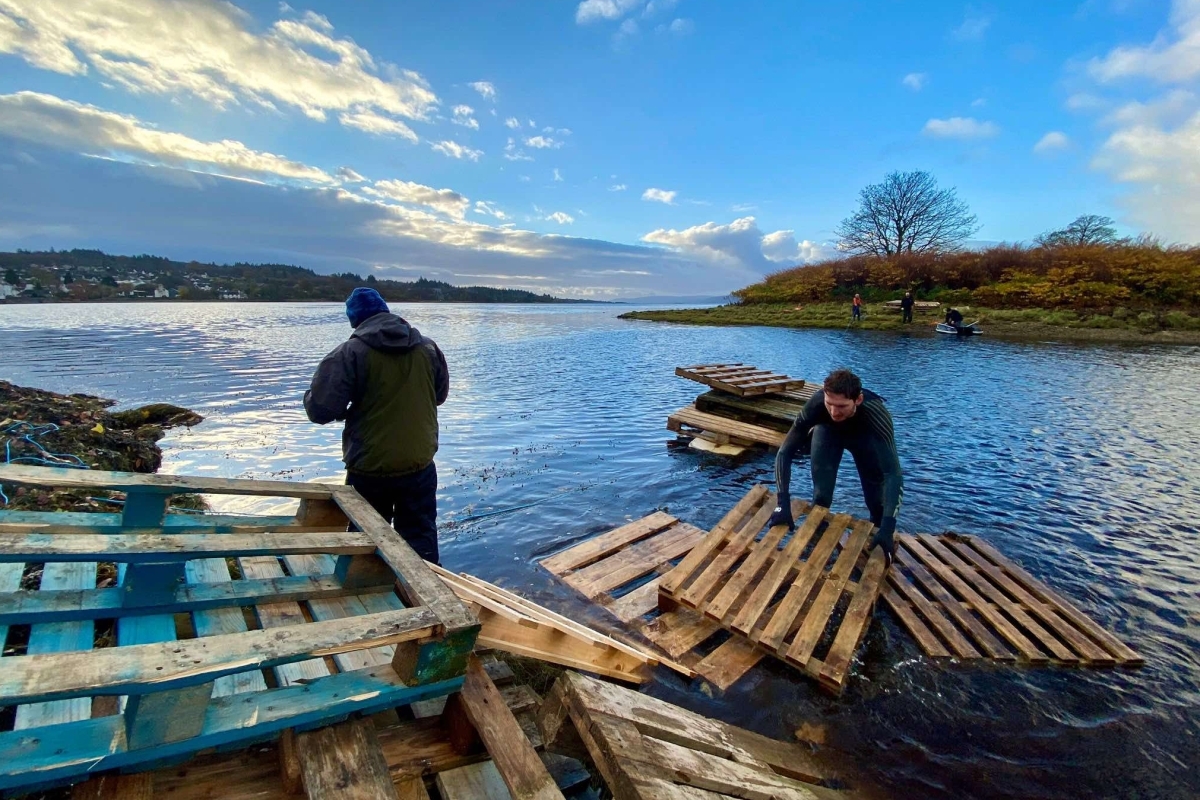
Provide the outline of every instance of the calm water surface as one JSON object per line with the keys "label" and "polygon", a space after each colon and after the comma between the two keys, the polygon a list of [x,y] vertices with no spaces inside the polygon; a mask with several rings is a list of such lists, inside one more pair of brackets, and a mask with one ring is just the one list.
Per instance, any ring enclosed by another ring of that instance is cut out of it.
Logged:
{"label": "calm water surface", "polygon": [[[901,337],[863,332],[669,326],[617,320],[620,308],[412,304],[396,309],[443,347],[451,368],[451,396],[442,411],[439,500],[443,561],[585,619],[604,619],[536,565],[536,559],[583,537],[660,508],[708,528],[755,483],[773,481],[771,455],[759,454],[732,461],[669,446],[664,417],[699,394],[700,386],[672,376],[676,364],[741,360],[812,379],[845,364],[890,401],[907,482],[900,530],[978,533],[1065,594],[1144,655],[1148,665],[1130,672],[945,664],[928,661],[885,610],[879,610],[846,693],[835,701],[769,659],[724,695],[713,697],[668,675],[648,690],[661,697],[783,739],[804,723],[824,734],[823,755],[897,797],[1179,798],[1200,796],[1200,423],[1200,350],[1193,347],[1125,347]],[[318,360],[350,333],[340,304],[0,305],[0,377],[24,385],[117,398],[122,407],[167,400],[204,414],[203,425],[167,436],[165,472],[305,481],[340,478],[339,428],[309,425],[299,402]],[[865,514],[851,461],[847,458],[834,506]],[[232,508],[255,513],[272,510],[253,501]],[[801,466],[794,482],[808,486]]]}

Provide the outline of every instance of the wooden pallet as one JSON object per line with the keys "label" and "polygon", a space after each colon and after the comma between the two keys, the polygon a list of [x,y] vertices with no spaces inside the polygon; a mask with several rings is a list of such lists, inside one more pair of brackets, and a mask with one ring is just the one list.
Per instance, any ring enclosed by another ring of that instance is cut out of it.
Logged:
{"label": "wooden pallet", "polygon": [[873,528],[872,523],[793,500],[793,512],[799,522],[792,536],[785,525],[764,530],[776,500],[760,486],[753,489],[731,515],[732,523],[717,527],[659,582],[660,608],[667,612],[681,606],[695,610],[705,618],[813,677],[827,690],[837,693],[843,689],[852,658],[871,620],[873,606],[881,590],[886,564],[884,553],[878,547],[868,555],[865,550]]}
{"label": "wooden pallet", "polygon": [[668,416],[667,429],[686,435],[703,437],[717,444],[730,444],[748,447],[757,444],[761,444],[774,448],[781,447],[787,433],[764,426],[743,422],[723,416],[699,411],[695,405],[689,405]]}
{"label": "wooden pallet", "polygon": [[630,683],[641,684],[650,679],[653,668],[661,664],[691,677],[692,671],[639,646],[614,639],[492,584],[464,573],[455,574],[434,565],[434,570],[477,615],[483,624],[477,642],[482,646],[589,672]]}
{"label": "wooden pallet", "polygon": [[[214,479],[0,465],[0,484],[126,492],[121,516],[66,513],[0,515],[0,624],[29,628],[28,649],[0,658],[0,706],[17,706],[13,730],[0,732],[0,792],[70,781],[78,776],[114,768],[131,769],[201,750],[271,737],[290,727],[326,724],[352,712],[373,711],[452,691],[460,685],[480,623],[455,595],[353,488],[333,485]],[[186,519],[165,513],[172,494],[200,493],[300,498],[295,517],[267,518],[191,515]],[[17,584],[26,564],[45,564],[37,591],[19,591]],[[118,584],[97,589],[97,564],[117,563]],[[115,642],[95,640],[96,620],[116,620]]]}
{"label": "wooden pallet", "polygon": [[740,363],[707,364],[676,368],[674,374],[738,396],[751,396],[798,390],[805,386],[805,381]]}
{"label": "wooden pallet", "polygon": [[883,595],[884,601],[928,656],[1097,667],[1143,665],[1143,659],[1066,600],[978,537],[950,534],[940,535],[898,535],[898,553]]}
{"label": "wooden pallet", "polygon": [[[735,637],[727,637],[716,624],[686,609],[659,614],[658,585],[662,575],[706,536],[704,531],[663,512],[656,512],[648,516],[589,539],[541,561],[541,565],[589,599],[598,603],[627,627],[651,640],[668,658],[676,660],[720,690],[728,689],[766,656],[756,648]],[[746,504],[745,500],[713,530],[723,530],[734,523],[730,517]],[[767,494],[762,487],[753,494]]]}
{"label": "wooden pallet", "polygon": [[689,712],[672,704],[569,672],[558,680],[542,704],[538,719],[541,735],[547,749],[589,759],[600,773],[615,799],[622,800],[676,800],[725,797],[790,800],[847,800],[855,794],[822,786],[831,777],[806,748],[772,739]]}

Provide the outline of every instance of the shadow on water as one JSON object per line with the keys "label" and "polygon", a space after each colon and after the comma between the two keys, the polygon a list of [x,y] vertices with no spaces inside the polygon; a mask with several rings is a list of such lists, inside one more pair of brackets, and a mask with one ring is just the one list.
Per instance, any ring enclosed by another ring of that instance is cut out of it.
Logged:
{"label": "shadow on water", "polygon": [[[1199,426],[1193,416],[1200,385],[1198,349],[1017,343],[836,331],[683,327],[619,321],[613,307],[414,305],[398,309],[445,350],[452,373],[452,397],[442,411],[439,502],[444,562],[588,619],[598,614],[536,565],[535,558],[660,507],[708,528],[754,483],[772,481],[773,459],[762,453],[731,461],[668,446],[665,416],[697,395],[699,387],[672,376],[675,364],[741,360],[816,380],[836,366],[851,366],[890,403],[907,478],[901,530],[978,533],[1071,599],[1143,654],[1148,664],[1134,671],[1031,669],[930,662],[884,610],[878,613],[846,693],[835,701],[770,659],[721,697],[666,677],[649,690],[688,707],[785,739],[799,727],[825,741],[820,752],[898,797],[1178,798],[1200,796],[1200,534]],[[294,480],[341,479],[339,430],[309,425],[298,402],[318,361],[350,332],[338,304],[113,305],[0,307],[0,346],[9,355],[5,378],[21,384],[116,397],[124,406],[162,400],[194,408],[208,421],[164,439],[167,472]],[[847,458],[834,506],[864,513],[852,466]]]}

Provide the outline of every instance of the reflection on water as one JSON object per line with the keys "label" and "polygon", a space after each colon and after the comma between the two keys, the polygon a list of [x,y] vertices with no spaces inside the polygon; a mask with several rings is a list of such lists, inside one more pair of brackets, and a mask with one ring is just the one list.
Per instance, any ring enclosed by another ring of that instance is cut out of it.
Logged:
{"label": "reflection on water", "polygon": [[[780,665],[767,662],[722,697],[711,698],[668,677],[650,691],[682,704],[785,739],[803,722],[825,729],[825,753],[902,797],[1193,797],[1200,793],[1200,635],[1199,426],[1194,417],[1200,382],[1197,348],[1082,346],[894,336],[858,332],[701,328],[622,322],[610,307],[409,305],[400,312],[442,346],[451,367],[451,397],[442,411],[439,504],[446,564],[501,583],[549,605],[601,619],[536,565],[535,558],[591,533],[662,507],[698,525],[711,526],[753,483],[772,480],[772,459],[760,454],[732,462],[666,446],[665,415],[693,398],[700,388],[671,374],[675,364],[741,360],[813,379],[846,364],[889,400],[907,478],[901,530],[976,532],[1068,596],[1147,657],[1147,666],[1137,671],[1078,671],[932,663],[884,611],[879,611],[851,685],[841,699],[828,699]],[[167,472],[295,480],[340,479],[339,430],[308,424],[299,401],[318,360],[350,332],[339,304],[0,306],[0,344],[6,356],[3,378],[25,385],[114,397],[124,406],[165,400],[196,409],[207,422],[164,438]],[[849,458],[834,505],[864,512]],[[256,500],[240,510],[267,511]]]}

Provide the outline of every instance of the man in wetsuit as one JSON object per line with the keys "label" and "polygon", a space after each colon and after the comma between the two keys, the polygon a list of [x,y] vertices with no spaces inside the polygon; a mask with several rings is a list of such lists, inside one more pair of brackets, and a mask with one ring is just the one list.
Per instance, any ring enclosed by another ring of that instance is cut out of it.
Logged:
{"label": "man in wetsuit", "polygon": [[913,314],[914,300],[911,291],[907,291],[901,301],[902,319],[902,323],[911,323],[913,320]]}
{"label": "man in wetsuit", "polygon": [[946,313],[945,322],[958,329],[962,328],[963,316],[956,308],[949,308]]}
{"label": "man in wetsuit", "polygon": [[781,446],[776,459],[777,506],[769,522],[771,526],[783,524],[793,527],[789,488],[792,463],[797,452],[810,451],[813,486],[813,505],[831,506],[839,466],[844,452],[848,450],[854,458],[872,523],[878,527],[867,550],[881,544],[890,564],[895,549],[894,538],[897,514],[903,494],[903,477],[895,446],[892,419],[882,399],[874,393],[863,389],[859,378],[849,370],[839,369],[830,374],[819,391],[807,402]]}

